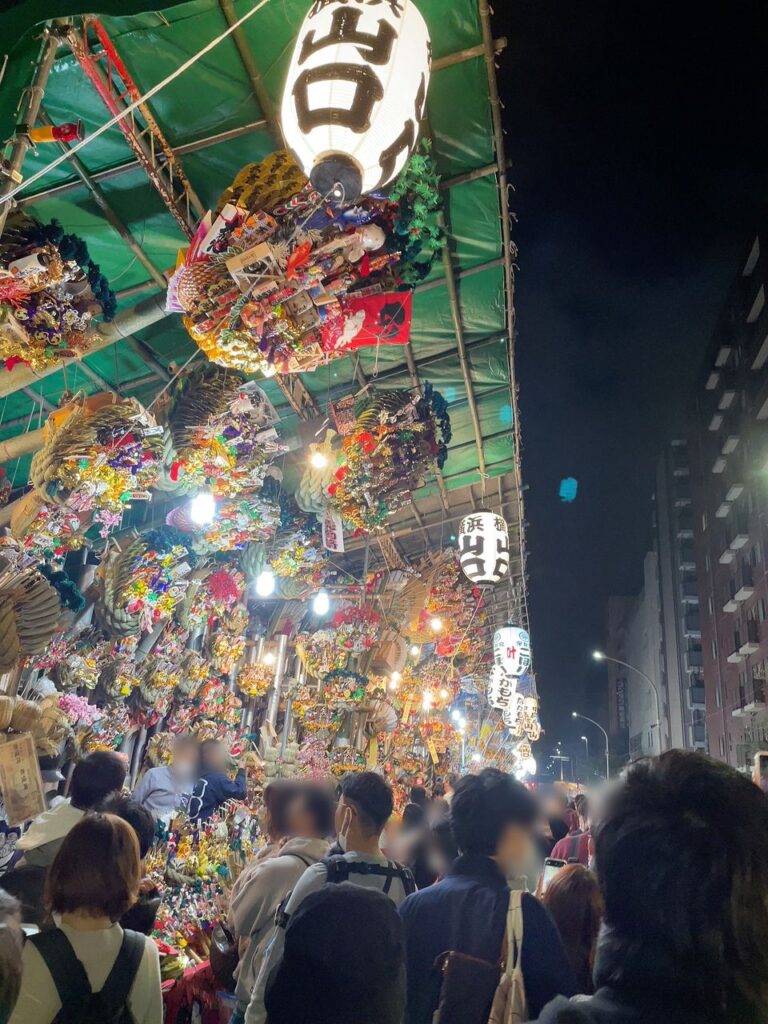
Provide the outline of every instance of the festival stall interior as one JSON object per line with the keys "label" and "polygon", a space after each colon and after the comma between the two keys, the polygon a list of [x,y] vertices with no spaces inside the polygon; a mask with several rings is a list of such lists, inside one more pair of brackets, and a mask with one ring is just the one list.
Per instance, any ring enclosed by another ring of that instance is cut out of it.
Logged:
{"label": "festival stall interior", "polygon": [[165,894],[156,926],[168,979],[206,958],[215,911],[259,837],[258,800],[267,781],[299,775],[325,780],[368,768],[385,774],[401,808],[411,787],[483,763],[531,777],[541,729],[528,633],[524,492],[514,352],[514,266],[508,169],[496,76],[507,42],[495,36],[487,0],[193,0],[150,11],[138,0],[100,0],[99,11],[35,24],[37,4],[21,4],[3,17],[6,38],[19,39],[4,69],[0,99],[5,158],[0,186],[0,525],[0,784],[3,790],[0,867],[11,862],[15,841],[42,797],[38,765],[62,773],[61,793],[77,760],[94,749],[114,749],[127,755],[131,782],[168,759],[175,734],[222,739],[234,762],[247,764],[248,796],[202,828],[173,820],[150,855]]}

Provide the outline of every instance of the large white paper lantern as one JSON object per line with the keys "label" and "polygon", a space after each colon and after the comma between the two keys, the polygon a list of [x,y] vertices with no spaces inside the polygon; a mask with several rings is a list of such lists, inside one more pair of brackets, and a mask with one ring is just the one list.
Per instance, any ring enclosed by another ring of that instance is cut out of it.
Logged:
{"label": "large white paper lantern", "polygon": [[507,575],[509,568],[509,541],[507,524],[503,517],[490,511],[478,511],[462,518],[459,528],[458,547],[462,571],[469,581],[479,586],[492,586],[498,583]]}
{"label": "large white paper lantern", "polygon": [[340,186],[348,200],[387,184],[398,174],[415,147],[426,101],[431,63],[431,46],[427,27],[413,0],[315,0],[299,31],[284,88],[281,115],[284,138],[315,188],[326,196]]}
{"label": "large white paper lantern", "polygon": [[518,627],[506,626],[497,630],[494,635],[493,642],[494,661],[509,675],[519,677],[528,671],[531,664],[530,639],[527,631]]}
{"label": "large white paper lantern", "polygon": [[516,679],[506,673],[500,665],[494,664],[491,669],[487,690],[487,698],[491,707],[503,710],[510,706],[516,696]]}

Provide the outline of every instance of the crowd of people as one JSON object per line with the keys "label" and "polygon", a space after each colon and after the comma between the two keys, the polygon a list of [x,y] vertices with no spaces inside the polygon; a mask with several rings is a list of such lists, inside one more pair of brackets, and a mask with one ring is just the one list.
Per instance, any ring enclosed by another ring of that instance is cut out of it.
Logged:
{"label": "crowd of people", "polygon": [[[635,764],[601,792],[569,802],[561,790],[534,791],[494,767],[437,781],[430,792],[418,786],[396,822],[391,789],[382,776],[370,771],[347,775],[336,788],[300,779],[272,781],[264,791],[261,827],[266,842],[245,866],[231,892],[223,929],[232,941],[235,1007],[231,1024],[447,1024],[506,1024],[526,1020],[549,1024],[755,1024],[768,1020],[768,810],[764,794],[745,777],[699,754],[674,751]],[[118,754],[95,752],[75,767],[67,799],[59,801],[27,830],[20,844],[22,856],[0,892],[0,1022],[14,1024],[162,1023],[158,948],[149,935],[161,896],[145,877],[143,861],[152,844],[157,822],[184,809],[202,822],[221,802],[244,794],[242,770],[231,779],[222,747],[178,738],[172,766],[148,770],[131,796],[123,792],[126,770]]]}

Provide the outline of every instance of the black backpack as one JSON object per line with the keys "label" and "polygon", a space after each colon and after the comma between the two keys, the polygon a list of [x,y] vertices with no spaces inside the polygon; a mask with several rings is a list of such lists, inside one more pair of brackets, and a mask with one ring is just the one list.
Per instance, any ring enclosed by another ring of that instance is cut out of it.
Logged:
{"label": "black backpack", "polygon": [[134,1024],[134,1018],[128,1006],[128,996],[136,976],[145,948],[146,940],[143,935],[124,929],[121,948],[101,991],[96,993],[92,992],[86,972],[63,931],[56,928],[33,936],[29,940],[42,956],[55,984],[62,1006],[55,1020],[56,1024]]}

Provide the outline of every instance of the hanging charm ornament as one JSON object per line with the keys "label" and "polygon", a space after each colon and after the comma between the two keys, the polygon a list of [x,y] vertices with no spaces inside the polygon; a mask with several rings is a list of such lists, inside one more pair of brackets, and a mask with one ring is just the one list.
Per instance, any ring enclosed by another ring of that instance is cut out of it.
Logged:
{"label": "hanging charm ornament", "polygon": [[479,586],[496,586],[509,572],[510,555],[508,528],[506,522],[502,516],[488,510],[480,510],[464,517],[460,522],[458,541],[459,553],[462,571],[471,582]]}
{"label": "hanging charm ornament", "polygon": [[283,94],[281,122],[285,139],[313,185],[322,195],[338,192],[349,200],[386,185],[402,168],[415,147],[426,100],[431,64],[431,45],[427,27],[413,0],[371,0],[365,5],[349,5],[346,0],[315,0],[299,31]]}

